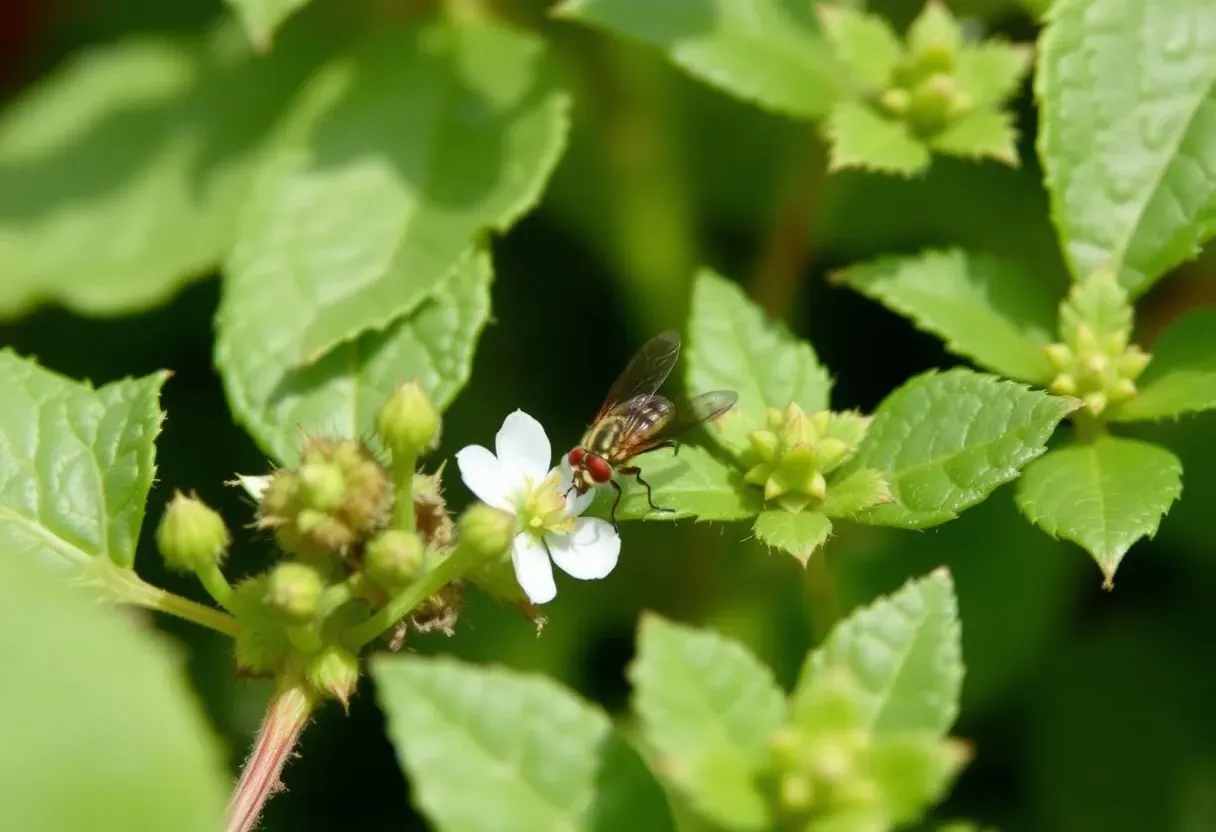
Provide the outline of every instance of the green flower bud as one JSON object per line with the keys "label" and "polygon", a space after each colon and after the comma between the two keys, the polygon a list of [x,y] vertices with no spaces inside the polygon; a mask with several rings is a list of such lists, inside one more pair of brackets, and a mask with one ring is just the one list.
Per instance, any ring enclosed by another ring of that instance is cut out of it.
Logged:
{"label": "green flower bud", "polygon": [[390,592],[397,592],[417,579],[424,572],[425,561],[423,544],[417,535],[400,529],[388,529],[378,534],[368,543],[364,557],[364,571],[373,582]]}
{"label": "green flower bud", "polygon": [[172,569],[185,572],[200,572],[222,562],[231,543],[231,536],[221,516],[194,495],[188,497],[177,491],[167,505],[156,533],[157,544],[167,566]]}
{"label": "green flower bud", "polygon": [[488,560],[498,558],[506,554],[514,536],[515,526],[515,517],[482,503],[475,503],[462,514],[458,523],[460,544],[464,547],[469,547],[478,558]]}
{"label": "green flower bud", "polygon": [[268,676],[276,674],[290,655],[291,647],[283,625],[270,614],[265,604],[268,578],[264,575],[242,581],[234,587],[230,604],[233,612],[243,625],[234,642],[235,657],[240,673],[253,676]]}
{"label": "green flower bud", "polygon": [[1128,400],[1136,396],[1138,391],[1135,383],[1131,380],[1127,378],[1119,378],[1111,387],[1109,391],[1109,398],[1112,404]]}
{"label": "green flower bud", "polygon": [[1108,397],[1104,392],[1096,391],[1081,397],[1085,407],[1095,416],[1101,414],[1106,408],[1109,402]]}
{"label": "green flower bud", "polygon": [[341,703],[344,709],[348,708],[350,698],[355,691],[360,673],[359,661],[357,656],[344,648],[330,644],[308,662],[305,672],[306,681],[320,694],[335,699]]}
{"label": "green flower bud", "polygon": [[394,455],[411,460],[422,454],[438,441],[441,426],[440,418],[427,393],[415,380],[399,386],[389,398],[378,413],[376,421],[377,433]]}
{"label": "green flower bud", "polygon": [[315,617],[324,585],[323,577],[312,567],[305,564],[287,561],[278,564],[268,575],[264,600],[267,609],[284,620],[293,623],[304,623]]}
{"label": "green flower bud", "polygon": [[1130,380],[1136,380],[1151,361],[1151,356],[1135,345],[1131,345],[1117,360],[1117,369],[1121,376]]}
{"label": "green flower bud", "polygon": [[1046,357],[1054,370],[1058,371],[1062,371],[1071,367],[1074,360],[1074,356],[1072,351],[1066,344],[1060,343],[1054,343],[1044,346],[1043,350]]}
{"label": "green flower bud", "polygon": [[778,794],[781,807],[791,813],[800,813],[808,811],[814,803],[815,792],[813,780],[799,771],[784,773],[779,781]]}
{"label": "green flower bud", "polygon": [[1076,380],[1072,375],[1066,374],[1062,374],[1055,377],[1051,383],[1049,389],[1055,394],[1061,396],[1074,396],[1077,392],[1077,385]]}
{"label": "green flower bud", "polygon": [[906,89],[895,87],[884,91],[880,97],[879,102],[882,107],[893,116],[901,117],[907,114],[911,105],[911,98],[909,93]]}
{"label": "green flower bud", "polygon": [[299,495],[301,502],[310,508],[323,512],[334,511],[341,503],[344,496],[345,484],[341,468],[333,462],[321,461],[303,465],[298,469]]}

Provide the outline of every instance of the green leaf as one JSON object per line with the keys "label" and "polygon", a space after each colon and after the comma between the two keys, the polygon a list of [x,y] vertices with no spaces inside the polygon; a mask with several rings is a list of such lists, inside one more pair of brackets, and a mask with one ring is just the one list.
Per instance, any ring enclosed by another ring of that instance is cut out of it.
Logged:
{"label": "green leaf", "polygon": [[634,704],[646,742],[662,762],[661,772],[685,793],[695,808],[715,823],[733,829],[768,829],[770,824],[767,802],[756,780],[769,763],[768,738],[783,724],[786,714],[785,696],[766,666],[739,644],[711,632],[671,623],[653,614],[645,614],[640,625],[638,655],[628,672],[635,689]]}
{"label": "green leaf", "polygon": [[1105,435],[1088,444],[1076,444],[1053,451],[1026,468],[1016,490],[1018,507],[1028,519],[1052,536],[1072,541],[1087,549],[1103,572],[1106,587],[1113,585],[1113,577],[1125,553],[1138,539],[1155,536],[1161,519],[1181,493],[1181,463],[1171,451],[1154,444]]}
{"label": "green leaf", "polygon": [[962,28],[951,13],[948,7],[940,0],[928,0],[923,6],[921,12],[910,25],[907,34],[908,48],[914,53],[936,49],[945,49],[953,53],[960,51],[963,40]]}
{"label": "green leaf", "polygon": [[501,829],[610,832],[632,824],[662,832],[673,828],[664,793],[635,752],[614,730],[607,715],[546,678],[516,673],[504,668],[475,667],[447,658],[379,656],[372,660],[371,671],[376,680],[380,707],[387,714],[388,730],[400,763],[409,776],[415,803],[438,831],[459,832]]}
{"label": "green leaf", "polygon": [[1119,407],[1112,416],[1117,421],[1133,421],[1162,419],[1216,408],[1216,309],[1208,308],[1190,310],[1167,328],[1153,348],[1152,360],[1137,383],[1139,391],[1136,396]]}
{"label": "green leaf", "polygon": [[233,9],[239,18],[252,44],[261,51],[269,49],[275,32],[289,17],[308,4],[311,0],[226,0],[227,4]]}
{"label": "green leaf", "polygon": [[953,76],[959,92],[968,96],[976,109],[992,109],[1003,103],[1017,91],[1033,60],[1035,50],[1028,45],[1010,43],[999,40],[988,40],[977,43],[965,45],[956,56],[956,67]]}
{"label": "green leaf", "polygon": [[851,519],[863,511],[892,501],[889,487],[881,471],[871,468],[862,468],[853,471],[844,476],[833,479],[828,485],[827,495],[819,507],[820,511],[829,517]]}
{"label": "green leaf", "polygon": [[[266,331],[273,328],[273,318],[287,307],[297,309],[311,302],[297,297],[291,305],[270,284],[255,284],[238,291],[226,291],[220,305],[215,362],[222,375],[232,411],[265,452],[282,464],[289,464],[298,457],[299,429],[350,438],[364,436],[385,399],[402,382],[419,379],[438,407],[446,407],[467,382],[477,340],[489,317],[492,270],[488,254],[478,251],[465,258],[436,294],[411,314],[394,322],[386,331],[367,334],[332,351],[319,362],[304,369],[295,369],[296,343],[273,339]],[[258,293],[260,314],[249,303],[253,294]],[[243,301],[232,299],[243,292]]]}
{"label": "green leaf", "polygon": [[[745,484],[740,473],[700,447],[684,445],[678,451],[660,450],[645,454],[632,463],[640,467],[642,478],[650,485],[654,505],[670,511],[655,511],[650,508],[646,488],[629,475],[618,475],[617,479],[624,490],[617,512],[618,520],[675,520],[685,518],[725,521],[742,519],[754,516],[762,510],[761,496],[757,490]],[[594,505],[594,512],[606,518],[617,495],[612,488],[601,489]]]}
{"label": "green leaf", "polygon": [[323,68],[301,97],[242,217],[240,238],[228,263],[224,303],[229,316],[240,320],[259,319],[259,337],[295,367],[307,363],[367,331],[383,331],[434,293],[484,231],[503,231],[535,204],[565,144],[568,98],[558,87],[551,62],[540,40],[489,24],[458,26],[440,25],[383,33]]}
{"label": "green leaf", "polygon": [[829,169],[833,171],[852,168],[876,171],[910,177],[923,172],[929,166],[931,159],[929,149],[914,137],[902,123],[886,119],[862,103],[849,101],[837,104],[828,116],[824,128],[830,147]]}
{"label": "green leaf", "polygon": [[954,588],[949,571],[943,567],[920,579],[909,581],[898,591],[857,610],[834,627],[821,647],[808,656],[793,695],[795,703],[829,667],[847,666],[866,693],[864,701],[865,725],[880,734],[922,730],[942,737],[956,720],[964,670],[961,653],[961,631]]}
{"label": "green leaf", "polygon": [[1001,110],[978,110],[958,119],[929,140],[929,145],[938,153],[976,160],[989,158],[1016,168],[1020,163],[1016,150],[1017,134],[1012,114]]}
{"label": "green leaf", "polygon": [[747,432],[766,426],[766,408],[783,408],[792,401],[809,414],[828,409],[831,380],[808,343],[791,334],[781,323],[770,320],[736,284],[708,270],[701,270],[694,285],[688,337],[686,379],[690,396],[722,387],[739,393],[738,404],[708,429],[711,435],[736,456],[748,448]]}
{"label": "green leaf", "polygon": [[1051,375],[1051,369],[1041,349],[1050,342],[1055,329],[1056,304],[1043,284],[1020,272],[1016,267],[993,257],[954,250],[924,252],[917,257],[886,258],[846,269],[832,277],[878,301],[911,320],[921,329],[942,338],[949,350],[999,374],[1024,381],[1044,383]]}
{"label": "green leaf", "polygon": [[1117,281],[1111,271],[1100,269],[1074,282],[1059,310],[1059,334],[1064,341],[1074,345],[1078,340],[1078,326],[1083,323],[1088,326],[1093,337],[1102,342],[1122,332],[1125,337],[1130,333],[1134,319],[1134,313],[1126,292]]}
{"label": "green leaf", "polygon": [[734,0],[684,0],[664,4],[647,0],[567,0],[556,8],[553,14],[600,27],[655,46],[689,74],[710,85],[781,114],[810,119],[822,116],[845,91],[844,76],[819,28],[811,4],[790,0],[753,0],[743,5]]}
{"label": "green leaf", "polygon": [[822,513],[815,511],[790,512],[779,510],[765,510],[757,517],[753,527],[756,537],[767,546],[779,549],[792,555],[804,566],[815,551],[826,542],[832,530],[831,520]]}
{"label": "green leaf", "polygon": [[[229,782],[223,753],[184,677],[184,663],[163,637],[110,607],[96,604],[86,593],[63,583],[5,546],[0,559],[0,658],[7,683],[0,687],[0,779],[4,784],[4,798],[0,802],[0,828],[8,830],[124,830],[128,832],[211,832],[221,829]],[[79,490],[81,479],[94,480],[95,474],[80,467],[70,445],[80,440],[62,432],[48,410],[46,453],[58,455],[57,443],[67,444],[62,484]],[[75,519],[87,528],[92,506],[80,505],[87,513]],[[64,511],[75,494],[69,494],[50,511]],[[34,479],[22,488],[35,491]]]}
{"label": "green leaf", "polygon": [[286,49],[266,58],[253,59],[237,31],[222,30],[210,37],[190,39],[138,37],[83,53],[24,94],[0,118],[0,317],[16,317],[37,304],[54,301],[86,315],[118,315],[163,303],[185,283],[205,275],[217,265],[237,234],[239,209],[247,194],[261,140],[313,59],[315,47]]}
{"label": "green leaf", "polygon": [[1216,233],[1216,61],[1216,5],[1190,0],[1059,0],[1054,6],[1040,47],[1036,86],[1041,115],[1039,145],[1055,223],[1074,276],[1079,277],[1107,265],[1133,294],[1142,293],[1170,268],[1196,254],[1200,244]]}
{"label": "green leaf", "polygon": [[948,521],[1018,475],[1020,469],[1043,452],[1058,423],[1078,406],[1077,400],[1057,398],[1016,383],[958,368],[944,373],[930,372],[914,378],[882,401],[858,453],[848,465],[852,469],[867,467],[883,470],[895,501],[858,515],[859,522],[919,529]]}
{"label": "green leaf", "polygon": [[61,377],[6,349],[0,352],[0,482],[0,558],[36,558],[77,576],[92,573],[100,560],[127,569],[132,567],[148,494],[155,474],[154,441],[163,419],[158,402],[159,392],[169,373],[162,372],[140,379],[118,381],[98,389]]}
{"label": "green leaf", "polygon": [[838,57],[862,86],[874,89],[883,89],[891,79],[892,74],[903,57],[903,45],[895,31],[884,17],[844,6],[832,5],[818,5],[817,10],[823,31]]}

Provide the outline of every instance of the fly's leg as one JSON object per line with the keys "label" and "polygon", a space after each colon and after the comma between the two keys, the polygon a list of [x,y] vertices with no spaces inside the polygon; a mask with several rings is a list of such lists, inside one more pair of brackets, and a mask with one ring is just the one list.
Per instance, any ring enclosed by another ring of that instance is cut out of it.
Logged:
{"label": "fly's leg", "polygon": [[[662,512],[673,512],[676,510],[655,505],[653,501],[651,485],[641,477],[640,468],[633,466],[618,469],[621,474],[630,475],[634,476],[637,482],[646,488],[648,504],[651,509]],[[618,485],[618,502],[620,489]]]}
{"label": "fly's leg", "polygon": [[623,495],[623,490],[614,478],[608,481],[613,487],[616,493],[616,497],[610,513],[611,523],[615,532],[619,534],[619,530],[616,518],[616,512]]}

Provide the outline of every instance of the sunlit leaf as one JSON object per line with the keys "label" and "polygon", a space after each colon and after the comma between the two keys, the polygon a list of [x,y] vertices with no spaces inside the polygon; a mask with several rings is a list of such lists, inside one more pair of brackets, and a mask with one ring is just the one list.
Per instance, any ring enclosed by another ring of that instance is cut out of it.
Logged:
{"label": "sunlit leaf", "polygon": [[1189,311],[1168,327],[1153,348],[1151,361],[1141,377],[1137,380],[1138,394],[1115,410],[1113,418],[1119,421],[1155,420],[1208,410],[1216,408],[1216,308],[1204,308]]}
{"label": "sunlit leaf", "polygon": [[766,510],[758,516],[753,527],[756,537],[764,544],[793,555],[804,567],[811,556],[827,541],[832,529],[831,519],[817,511],[790,512],[781,510]]}
{"label": "sunlit leaf", "polygon": [[850,101],[837,104],[825,120],[824,130],[830,144],[829,165],[832,170],[851,168],[908,176],[913,176],[922,172],[929,166],[931,160],[928,147],[914,137],[902,123],[885,118],[863,103]]}
{"label": "sunlit leaf", "polygon": [[[624,491],[617,513],[618,519],[674,520],[689,517],[704,520],[738,520],[756,515],[762,509],[759,491],[743,482],[740,473],[705,450],[695,446],[683,446],[677,451],[661,450],[648,453],[631,462],[640,468],[642,478],[650,484],[654,505],[670,511],[656,511],[650,507],[646,488],[629,475],[618,474],[617,481],[622,484]],[[616,496],[612,487],[604,487],[596,500],[595,513],[607,517]]]}

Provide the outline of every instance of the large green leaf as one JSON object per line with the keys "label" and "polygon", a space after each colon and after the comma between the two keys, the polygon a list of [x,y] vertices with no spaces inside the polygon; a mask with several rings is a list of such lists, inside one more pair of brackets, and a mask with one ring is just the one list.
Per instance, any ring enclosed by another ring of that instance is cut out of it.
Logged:
{"label": "large green leaf", "polygon": [[1058,423],[1079,405],[1075,400],[1054,397],[1013,382],[962,369],[942,373],[932,372],[913,378],[882,402],[849,469],[872,468],[883,470],[895,501],[858,514],[858,522],[921,529],[948,521],[1004,483],[1014,479],[1023,466],[1043,453]]}
{"label": "large green leaf", "polygon": [[1042,39],[1035,85],[1042,112],[1039,145],[1058,233],[1075,276],[1079,277],[1108,264],[1132,293],[1142,292],[1171,267],[1197,253],[1199,245],[1216,232],[1216,61],[1216,4],[1191,0],[1059,0],[1051,10],[1050,22]]}
{"label": "large green leaf", "polygon": [[639,716],[645,740],[661,761],[661,772],[686,794],[696,809],[720,825],[732,829],[769,829],[768,806],[755,780],[768,763],[768,738],[783,724],[786,714],[785,697],[769,670],[743,646],[711,632],[678,625],[648,613],[641,621],[637,658],[628,671],[635,688],[634,709]]}
{"label": "large green leaf", "polygon": [[677,2],[655,2],[651,0],[565,0],[554,14],[602,27],[614,33],[647,42],[664,51],[672,61],[699,80],[774,111],[802,118],[822,116],[846,90],[847,77],[820,31],[811,4],[794,0],[681,0]]}
{"label": "large green leaf", "polygon": [[259,144],[295,86],[315,58],[315,47],[284,49],[267,58],[253,59],[237,30],[227,29],[205,39],[132,38],[82,54],[19,98],[0,119],[0,316],[15,316],[39,302],[56,302],[87,314],[119,314],[161,303],[187,281],[203,276],[216,266],[233,242]]}
{"label": "large green leaf", "polygon": [[313,361],[339,344],[370,330],[381,331],[432,295],[485,231],[502,231],[536,203],[565,143],[568,99],[559,89],[542,42],[492,24],[460,25],[438,24],[406,30],[390,30],[323,68],[301,97],[242,215],[240,236],[229,260],[219,338],[239,338],[229,328],[256,319],[258,334],[291,368]]}
{"label": "large green leaf", "polygon": [[736,455],[747,449],[747,432],[764,427],[767,407],[783,408],[792,401],[809,414],[828,408],[831,380],[809,344],[793,336],[782,324],[770,320],[737,285],[706,269],[697,276],[693,294],[687,349],[687,384],[690,396],[720,388],[738,391],[739,399],[735,407],[710,427],[710,434]]}
{"label": "large green leaf", "polygon": [[794,693],[795,701],[828,667],[845,666],[852,672],[866,694],[862,702],[867,725],[877,732],[928,731],[944,736],[956,720],[964,670],[962,662],[960,625],[953,583],[949,571],[941,567],[922,579],[908,581],[900,590],[852,613],[832,629],[823,645],[807,658]]}
{"label": "large green leaf", "polygon": [[291,463],[298,454],[299,429],[352,438],[364,435],[387,396],[401,383],[417,378],[440,408],[449,404],[468,379],[476,342],[489,316],[492,269],[488,253],[477,251],[468,256],[444,282],[440,290],[413,313],[394,322],[386,331],[368,333],[331,351],[321,361],[300,370],[294,367],[294,342],[279,338],[261,325],[282,311],[308,306],[310,301],[266,295],[259,311],[233,300],[229,291],[220,305],[216,359],[235,415],[268,454],[281,463]]}
{"label": "large green leaf", "polygon": [[1072,541],[1089,550],[1104,574],[1108,587],[1127,550],[1140,538],[1154,536],[1162,518],[1181,493],[1181,463],[1171,451],[1154,444],[1104,435],[1090,443],[1073,445],[1053,451],[1026,468],[1016,492],[1017,503],[1026,517],[1052,536]]}
{"label": "large green leaf", "polygon": [[1042,283],[1028,278],[1015,268],[996,259],[959,250],[929,251],[916,257],[886,258],[849,268],[834,277],[912,320],[918,327],[942,338],[951,351],[969,358],[985,368],[1014,379],[1041,383],[1049,378],[1051,370],[1042,351],[1055,328],[1056,304]]}
{"label": "large green leaf", "polygon": [[[759,490],[745,484],[737,470],[721,461],[702,448],[685,445],[676,451],[662,450],[649,453],[632,462],[639,467],[642,479],[650,485],[654,505],[670,511],[655,511],[650,507],[646,488],[629,475],[618,474],[617,480],[625,489],[617,512],[618,519],[673,520],[692,517],[704,520],[729,521],[755,516],[762,508]],[[595,504],[595,513],[607,516],[617,495],[612,488],[602,488]]]}
{"label": "large green leaf", "polygon": [[[184,678],[182,663],[164,640],[113,609],[97,604],[85,593],[51,577],[0,539],[0,658],[6,682],[0,689],[0,778],[5,796],[0,801],[0,828],[8,830],[123,830],[127,832],[213,832],[221,828],[229,781],[222,752]],[[74,440],[52,429],[44,447],[53,452],[56,441],[70,445]],[[91,479],[93,473],[68,465],[62,471]]]}
{"label": "large green leaf", "polygon": [[1203,308],[1189,311],[1167,328],[1153,348],[1152,360],[1137,383],[1139,394],[1115,410],[1114,418],[1119,421],[1154,420],[1216,408],[1216,309]]}
{"label": "large green leaf", "polygon": [[547,679],[515,673],[504,668],[478,668],[446,658],[377,657],[372,664],[380,705],[388,717],[388,731],[402,766],[410,779],[416,805],[441,832],[487,832],[501,830],[613,832],[631,825],[657,832],[673,829],[664,793],[632,748],[613,729],[607,715]]}
{"label": "large green leaf", "polygon": [[36,558],[78,576],[92,572],[100,560],[124,568],[132,567],[146,500],[154,475],[154,441],[163,420],[157,398],[168,373],[158,373],[141,379],[118,381],[98,389],[59,376],[6,349],[0,352],[0,473],[0,558]]}

